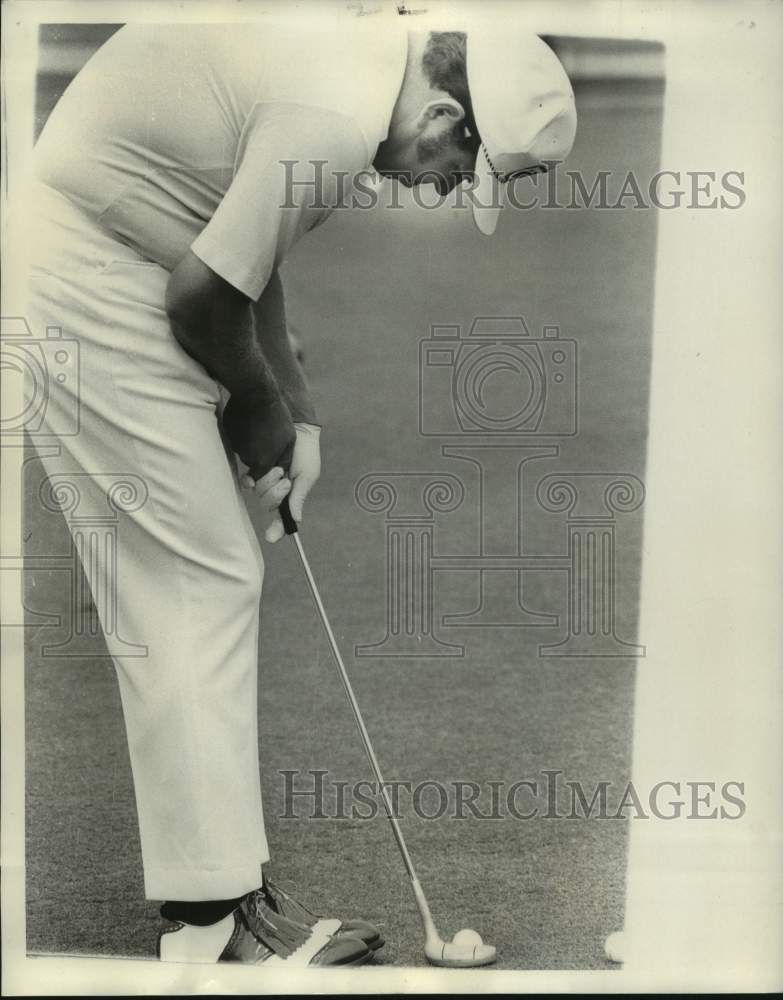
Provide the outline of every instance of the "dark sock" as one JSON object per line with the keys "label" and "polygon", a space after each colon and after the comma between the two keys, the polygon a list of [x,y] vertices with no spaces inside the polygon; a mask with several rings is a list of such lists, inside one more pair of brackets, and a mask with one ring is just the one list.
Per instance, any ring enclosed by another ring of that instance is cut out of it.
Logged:
{"label": "dark sock", "polygon": [[161,906],[160,911],[161,916],[167,919],[200,926],[206,926],[222,920],[236,908],[245,896],[227,900],[189,901],[167,901]]}

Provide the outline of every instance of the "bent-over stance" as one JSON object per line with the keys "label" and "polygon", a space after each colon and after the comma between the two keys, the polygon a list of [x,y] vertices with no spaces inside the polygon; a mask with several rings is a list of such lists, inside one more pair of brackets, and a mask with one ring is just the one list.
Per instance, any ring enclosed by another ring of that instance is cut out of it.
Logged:
{"label": "bent-over stance", "polygon": [[[117,669],[133,773],[147,898],[163,901],[159,956],[169,960],[304,964],[353,964],[366,961],[383,942],[377,929],[365,921],[319,918],[269,880],[261,866],[269,860],[260,792],[257,719],[257,656],[263,560],[240,489],[274,514],[265,536],[271,542],[283,536],[277,507],[287,494],[296,521],[320,472],[319,422],[287,334],[279,266],[296,241],[325,220],[346,195],[345,180],[371,168],[411,185],[435,179],[444,192],[463,182],[474,188],[476,222],[489,234],[498,210],[487,202],[489,188],[548,166],[569,152],[575,132],[574,95],[552,50],[535,36],[416,31],[380,32],[368,18],[333,33],[269,24],[124,26],[98,51],[71,83],[52,114],[36,147],[36,244],[30,277],[30,314],[36,330],[57,325],[80,343],[80,385],[53,383],[45,417],[53,434],[79,391],[80,433],[61,437],[58,457],[41,452],[47,474],[78,475],[84,511],[104,513],[106,474],[134,473],[146,484],[146,499],[137,509],[118,512],[119,583],[112,564],[100,557],[83,566],[92,588],[116,588],[117,628],[103,627]],[[146,657],[127,657],[115,636],[146,649]]]}

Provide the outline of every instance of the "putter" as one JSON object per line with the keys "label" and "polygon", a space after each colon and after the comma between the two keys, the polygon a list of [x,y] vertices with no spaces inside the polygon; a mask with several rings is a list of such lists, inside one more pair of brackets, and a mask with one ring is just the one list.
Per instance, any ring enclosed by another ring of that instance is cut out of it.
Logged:
{"label": "putter", "polygon": [[415,870],[398,821],[394,814],[392,804],[357,701],[325,610],[298,532],[297,524],[290,511],[288,496],[280,505],[280,514],[285,531],[295,543],[313,599],[326,635],[369,760],[383,798],[385,809],[410,880],[425,932],[424,952],[429,962],[439,966],[459,968],[477,967],[490,964],[496,960],[496,947],[485,943],[477,932],[467,929],[459,930],[451,941],[444,941],[436,929],[427,901]]}

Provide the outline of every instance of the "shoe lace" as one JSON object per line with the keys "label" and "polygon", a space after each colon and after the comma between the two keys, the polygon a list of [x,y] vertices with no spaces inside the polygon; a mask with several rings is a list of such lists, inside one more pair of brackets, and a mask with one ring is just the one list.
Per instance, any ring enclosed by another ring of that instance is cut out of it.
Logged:
{"label": "shoe lace", "polygon": [[270,879],[265,878],[264,889],[267,895],[271,897],[273,900],[282,901],[288,900],[292,898],[289,894]]}
{"label": "shoe lace", "polygon": [[257,924],[254,931],[260,939],[277,953],[291,954],[300,948],[309,938],[309,929],[293,922],[280,915],[270,911],[265,886],[250,893],[247,898],[247,908]]}
{"label": "shoe lace", "polygon": [[300,922],[298,918],[291,913],[291,907],[297,914],[302,913],[313,918],[318,917],[312,910],[295,897],[272,881],[268,878],[265,878],[264,887],[269,896],[276,904],[280,904],[284,907],[289,903],[287,917],[295,922]]}

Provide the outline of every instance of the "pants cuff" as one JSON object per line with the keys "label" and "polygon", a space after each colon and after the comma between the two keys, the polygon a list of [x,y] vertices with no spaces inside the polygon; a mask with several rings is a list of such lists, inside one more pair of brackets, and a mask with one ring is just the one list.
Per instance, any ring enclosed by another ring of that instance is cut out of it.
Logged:
{"label": "pants cuff", "polygon": [[152,868],[144,866],[145,895],[148,900],[162,901],[166,900],[197,901],[228,899],[241,896],[259,887],[262,882],[262,863],[269,861],[268,857],[238,867],[217,869],[179,868]]}

